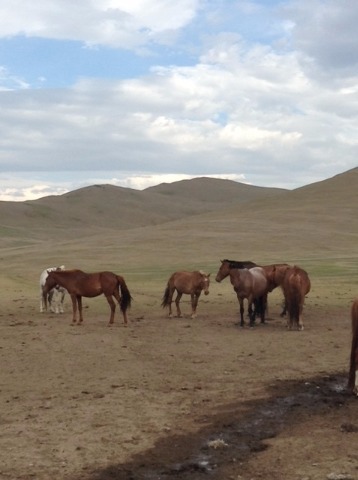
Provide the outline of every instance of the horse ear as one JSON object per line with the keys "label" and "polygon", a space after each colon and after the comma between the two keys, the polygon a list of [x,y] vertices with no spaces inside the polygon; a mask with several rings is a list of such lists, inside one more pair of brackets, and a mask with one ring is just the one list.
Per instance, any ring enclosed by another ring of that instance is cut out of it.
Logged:
{"label": "horse ear", "polygon": [[210,277],[211,273],[211,272],[206,276],[209,277]]}

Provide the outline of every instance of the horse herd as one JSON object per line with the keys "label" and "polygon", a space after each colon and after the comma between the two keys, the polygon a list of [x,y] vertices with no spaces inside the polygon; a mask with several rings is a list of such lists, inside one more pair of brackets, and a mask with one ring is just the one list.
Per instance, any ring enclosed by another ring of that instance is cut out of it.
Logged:
{"label": "horse herd", "polygon": [[[309,277],[306,271],[298,266],[284,263],[260,266],[251,261],[238,261],[226,259],[222,261],[215,278],[218,283],[229,276],[240,306],[240,325],[244,327],[244,300],[247,300],[249,321],[251,328],[255,325],[256,317],[260,317],[261,323],[265,323],[265,316],[268,294],[278,287],[282,289],[284,300],[284,306],[281,316],[288,314],[287,329],[304,330],[303,319],[302,315],[305,297],[310,291],[311,285]],[[131,305],[131,295],[123,277],[107,271],[94,273],[86,273],[80,270],[67,270],[62,266],[48,268],[43,271],[40,277],[40,312],[47,311],[48,306],[55,313],[63,313],[63,301],[67,290],[72,300],[73,324],[77,324],[77,310],[79,315],[78,324],[82,324],[83,320],[82,309],[82,297],[94,297],[104,294],[110,307],[110,316],[109,325],[113,324],[116,306],[115,299],[118,303],[122,312],[125,326],[127,322],[127,310]],[[173,297],[176,291],[175,304],[178,318],[182,316],[180,308],[180,301],[183,294],[191,295],[191,317],[195,318],[200,295],[203,290],[205,295],[209,295],[210,275],[200,271],[180,271],[172,274],[166,285],[161,304],[163,308],[169,307],[169,316],[172,317],[172,307]],[[348,387],[358,395],[358,328],[358,299],[353,302],[351,311],[352,329],[352,339]]]}

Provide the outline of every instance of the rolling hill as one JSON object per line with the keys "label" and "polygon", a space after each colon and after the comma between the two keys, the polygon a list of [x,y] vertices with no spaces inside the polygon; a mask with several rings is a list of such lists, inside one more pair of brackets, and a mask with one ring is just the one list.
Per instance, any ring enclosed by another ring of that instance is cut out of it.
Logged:
{"label": "rolling hill", "polygon": [[276,195],[285,190],[250,186],[232,181],[204,178],[164,184],[141,191],[109,185],[96,185],[84,188],[59,196],[48,196],[34,201],[18,202],[0,202],[0,225],[2,236],[21,234],[21,230],[42,233],[44,229],[50,232],[68,232],[68,236],[76,235],[78,231],[95,230],[99,228],[118,229],[125,229],[151,225],[156,225],[181,218],[206,212],[221,210],[233,204],[242,204],[260,198],[268,198]]}
{"label": "rolling hill", "polygon": [[[282,258],[283,252],[287,255],[302,255],[306,251],[329,255],[346,250],[358,256],[358,167],[334,177],[293,190],[262,188],[225,180],[202,178],[160,185],[140,191],[107,185],[94,185],[59,196],[45,197],[31,202],[0,202],[0,242],[2,247],[19,248],[25,246],[47,244],[62,245],[66,242],[80,242],[89,246],[112,245],[117,242],[118,232],[128,254],[134,246],[149,254],[154,245],[171,255],[178,250],[178,256],[195,248],[201,253],[210,248],[214,255],[249,255],[251,251],[261,251],[271,257]],[[181,249],[175,248],[180,241]],[[168,249],[167,245],[173,245],[172,250]]]}

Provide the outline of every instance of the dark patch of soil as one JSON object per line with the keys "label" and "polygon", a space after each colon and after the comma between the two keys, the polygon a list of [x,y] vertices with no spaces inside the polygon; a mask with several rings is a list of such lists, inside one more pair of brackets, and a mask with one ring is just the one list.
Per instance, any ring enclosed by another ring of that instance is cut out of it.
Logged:
{"label": "dark patch of soil", "polygon": [[[128,463],[111,466],[91,473],[87,478],[91,480],[167,480],[175,478],[182,480],[198,480],[209,477],[210,479],[239,478],[234,476],[230,477],[230,472],[253,456],[267,448],[265,441],[278,435],[285,430],[318,415],[323,416],[357,400],[346,389],[346,375],[337,375],[311,379],[304,382],[279,382],[271,388],[271,399],[252,401],[246,405],[246,411],[242,414],[242,404],[225,406],[224,411],[218,412],[203,429],[194,435],[178,436],[169,436],[158,441],[153,449],[135,456]],[[356,432],[358,428],[358,424],[341,424],[341,431]]]}

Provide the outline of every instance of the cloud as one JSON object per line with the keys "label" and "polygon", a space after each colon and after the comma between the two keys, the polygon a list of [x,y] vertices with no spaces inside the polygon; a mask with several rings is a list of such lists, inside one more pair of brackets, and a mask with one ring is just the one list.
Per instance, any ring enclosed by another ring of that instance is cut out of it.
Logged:
{"label": "cloud", "polygon": [[9,2],[1,2],[0,13],[2,20],[1,36],[7,37],[19,35],[60,40],[74,40],[82,42],[88,45],[105,45],[118,48],[136,48],[151,42],[163,42],[165,32],[175,31],[184,27],[193,19],[199,6],[199,0],[178,0],[174,2],[159,0],[138,0],[134,1],[120,0],[78,0],[74,2],[70,0],[38,0],[33,4],[15,0]]}
{"label": "cloud", "polygon": [[[3,24],[0,35],[76,40],[87,45],[103,45],[143,52],[151,48],[152,66],[142,75],[105,78],[100,71],[96,78],[83,76],[65,88],[32,88],[29,81],[4,66],[0,70],[1,113],[0,118],[0,175],[33,171],[33,183],[26,195],[39,194],[39,188],[48,188],[56,193],[83,185],[84,181],[122,182],[121,185],[146,185],[154,179],[217,175],[233,175],[253,184],[291,188],[322,179],[357,165],[357,50],[353,47],[358,41],[355,25],[358,18],[358,4],[352,1],[312,0],[277,2],[235,2],[182,0],[177,2],[140,0],[129,2],[123,0],[69,1],[40,0],[29,7],[16,0],[0,5]],[[190,57],[181,56],[181,62],[164,62],[162,55],[166,46],[173,55],[190,51]],[[59,191],[47,176],[39,183],[38,176],[56,171]],[[16,193],[8,182],[4,195],[21,195],[25,188]],[[60,177],[72,171],[74,182],[67,176],[61,184]]]}
{"label": "cloud", "polygon": [[307,65],[314,69],[316,73],[325,71],[328,76],[332,76],[332,70],[337,75],[356,75],[358,62],[358,51],[356,47],[358,39],[357,27],[358,19],[358,6],[355,0],[327,0],[323,2],[319,0],[296,0],[287,4],[283,9],[284,13],[290,21],[292,30],[292,46],[310,59]]}

